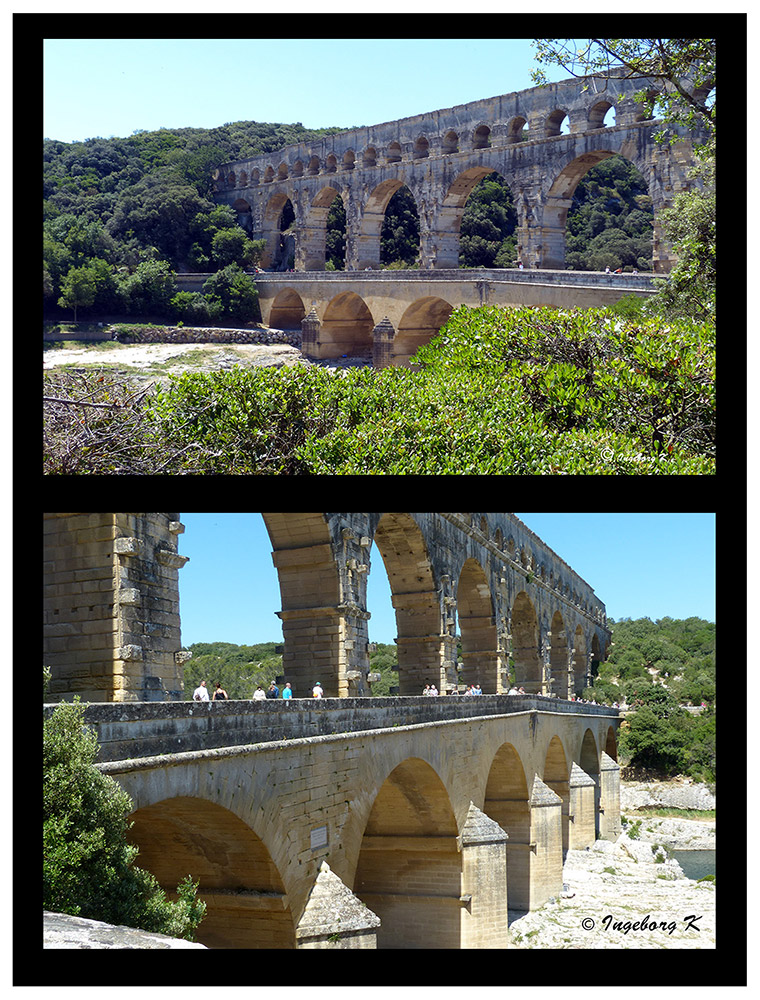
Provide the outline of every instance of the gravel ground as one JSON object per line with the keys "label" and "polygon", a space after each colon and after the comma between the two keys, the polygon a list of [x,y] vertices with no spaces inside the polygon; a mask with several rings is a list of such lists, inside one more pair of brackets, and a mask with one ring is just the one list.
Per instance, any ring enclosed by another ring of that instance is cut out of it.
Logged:
{"label": "gravel ground", "polygon": [[715,907],[715,883],[694,881],[686,878],[675,859],[657,863],[653,860],[657,853],[652,844],[630,839],[623,835],[615,843],[598,841],[589,850],[568,852],[563,872],[565,888],[560,897],[527,914],[510,911],[510,936],[513,947],[537,949],[715,949],[716,928]]}

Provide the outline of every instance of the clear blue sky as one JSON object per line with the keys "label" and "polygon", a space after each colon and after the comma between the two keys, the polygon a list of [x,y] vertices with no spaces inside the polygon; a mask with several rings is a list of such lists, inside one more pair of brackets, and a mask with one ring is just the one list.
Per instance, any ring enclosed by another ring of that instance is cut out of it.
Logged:
{"label": "clear blue sky", "polygon": [[[715,523],[714,514],[670,514],[520,513],[516,514],[587,581],[606,605],[609,617],[684,618],[694,616],[715,621]],[[275,614],[281,607],[277,575],[272,563],[269,538],[259,513],[182,513],[186,531],[180,538],[180,552],[191,558],[179,574],[183,643],[222,641],[244,644],[282,640],[280,621]],[[384,565],[374,546],[369,584],[370,637],[373,641],[392,642],[397,632]]]}
{"label": "clear blue sky", "polygon": [[[531,39],[416,38],[362,39],[296,38],[168,39],[134,38],[46,39],[44,45],[44,137],[70,142],[95,137],[128,136],[138,129],[213,127],[240,120],[287,123],[300,122],[307,128],[371,125],[531,87],[530,70],[535,67]],[[295,15],[288,23],[296,31],[304,27],[302,15]],[[560,80],[568,74],[549,68],[549,80]],[[136,34],[145,28],[136,19]],[[108,19],[96,23],[107,27]]]}

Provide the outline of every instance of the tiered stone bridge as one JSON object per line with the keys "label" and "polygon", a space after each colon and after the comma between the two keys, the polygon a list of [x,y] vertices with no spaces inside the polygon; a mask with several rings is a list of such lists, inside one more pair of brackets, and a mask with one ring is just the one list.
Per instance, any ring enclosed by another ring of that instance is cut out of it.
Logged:
{"label": "tiered stone bridge", "polygon": [[168,891],[190,872],[209,908],[197,939],[212,948],[507,948],[508,912],[532,909],[561,894],[563,852],[588,847],[596,837],[613,839],[619,834],[619,769],[616,760],[617,710],[536,696],[294,700],[290,702],[89,705],[84,718],[98,730],[103,771],[115,778],[134,800],[130,838],[140,849],[138,864],[154,873]]}
{"label": "tiered stone bridge", "polygon": [[[653,210],[653,270],[664,274],[673,264],[671,248],[662,237],[660,214],[680,191],[689,190],[693,135],[677,130],[674,144],[656,142],[652,135],[662,123],[651,117],[655,88],[642,79],[627,79],[623,70],[610,76],[572,79],[368,127],[353,129],[220,166],[213,173],[216,201],[236,209],[240,224],[254,237],[267,241],[262,264],[266,271],[283,271],[292,257],[295,273],[282,280],[267,274],[257,276],[264,322],[276,327],[303,328],[303,353],[317,359],[353,355],[371,356],[376,367],[407,364],[415,349],[433,338],[456,306],[477,304],[599,306],[614,303],[625,291],[648,295],[650,284],[620,275],[608,284],[601,275],[572,275],[565,271],[565,226],[576,186],[589,168],[618,153],[632,162],[646,180]],[[517,214],[517,251],[523,272],[459,272],[460,227],[467,200],[478,182],[497,171],[511,189]],[[351,272],[381,271],[381,230],[390,199],[404,185],[414,197],[420,221],[419,272],[359,277]],[[336,198],[342,199],[346,215],[345,270],[333,275],[331,285],[317,281],[313,272],[324,272],[328,211]],[[283,235],[283,209],[290,202],[295,219]],[[181,287],[193,287],[193,276],[183,275]],[[651,102],[636,102],[634,95],[644,93]]]}
{"label": "tiered stone bridge", "polygon": [[[375,368],[407,364],[416,350],[436,336],[457,306],[506,305],[546,305],[569,308],[610,306],[627,294],[645,297],[653,294],[652,277],[641,274],[611,275],[593,272],[503,270],[499,269],[431,270],[396,271],[255,273],[263,323],[273,328],[302,331],[302,352],[311,359],[330,359],[347,355],[371,357]],[[185,273],[176,278],[180,290],[199,291],[209,275]]]}
{"label": "tiered stone bridge", "polygon": [[[467,199],[478,182],[496,170],[508,183],[517,209],[517,253],[526,268],[560,269],[564,268],[565,224],[575,188],[588,169],[616,153],[632,161],[646,180],[654,211],[653,258],[655,271],[670,270],[671,250],[662,239],[658,216],[678,192],[690,187],[691,136],[684,133],[674,145],[656,143],[652,135],[659,123],[651,117],[651,106],[634,100],[635,93],[655,94],[642,79],[627,79],[623,70],[617,75],[567,80],[377,125],[349,130],[247,159],[221,165],[214,171],[215,199],[236,209],[242,225],[255,237],[267,240],[264,268],[283,260],[280,220],[287,201],[294,207],[295,270],[324,270],[327,213],[336,196],[342,198],[346,211],[346,270],[380,268],[380,236],[387,204],[398,189],[405,185],[414,196],[420,221],[420,267],[454,269],[459,265],[459,229]],[[616,124],[604,126],[613,107]]]}
{"label": "tiered stone bridge", "polygon": [[[169,890],[192,873],[209,908],[198,939],[215,948],[499,948],[507,946],[508,910],[532,909],[561,892],[563,853],[619,831],[618,710],[569,700],[587,684],[610,641],[603,605],[588,584],[511,513],[265,513],[282,595],[283,671],[297,695],[292,701],[201,703],[183,701],[178,591],[178,538],[184,530],[177,513],[45,514],[45,663],[52,668],[51,698],[89,700],[84,719],[98,731],[101,769],[124,786],[134,802],[132,839],[140,848],[139,861]],[[398,625],[399,698],[368,698],[374,678],[369,671],[366,593],[372,545],[378,546],[388,576]],[[419,697],[423,684],[433,682],[443,692],[455,690],[460,681],[482,685],[484,696]],[[526,695],[507,695],[509,660]],[[319,678],[328,698],[303,698]]]}

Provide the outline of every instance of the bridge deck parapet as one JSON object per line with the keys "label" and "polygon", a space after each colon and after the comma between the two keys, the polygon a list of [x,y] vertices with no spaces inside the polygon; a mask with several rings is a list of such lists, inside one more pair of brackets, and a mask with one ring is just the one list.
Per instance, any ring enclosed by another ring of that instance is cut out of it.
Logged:
{"label": "bridge deck parapet", "polygon": [[[552,713],[619,718],[619,709],[540,696],[483,695],[474,698],[465,696],[377,698],[330,698],[326,699],[294,698],[289,701],[159,702],[89,704],[85,707],[84,722],[96,729],[100,746],[98,762],[108,762],[195,751],[414,725],[529,712]],[[47,716],[58,706],[46,705],[44,711]]]}
{"label": "bridge deck parapet", "polygon": [[[552,284],[650,290],[654,288],[652,274],[614,273],[541,269],[458,269],[452,268],[408,270],[282,271],[247,272],[260,284],[273,283],[286,285],[301,281],[314,281],[329,284],[358,283],[368,281],[382,281],[391,283],[438,282],[511,282],[525,284]],[[208,273],[181,272],[176,275],[177,284],[180,288],[200,286],[210,277]]]}

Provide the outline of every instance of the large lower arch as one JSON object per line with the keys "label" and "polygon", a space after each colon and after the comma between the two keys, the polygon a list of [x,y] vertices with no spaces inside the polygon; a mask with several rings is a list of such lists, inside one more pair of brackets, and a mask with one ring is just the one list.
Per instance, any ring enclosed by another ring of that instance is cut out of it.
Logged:
{"label": "large lower arch", "polygon": [[442,634],[440,602],[433,573],[432,565],[423,534],[410,513],[383,513],[373,536],[388,575],[398,631],[399,695],[419,695],[426,684],[433,683],[442,691],[445,680],[445,638]]}
{"label": "large lower arch", "polygon": [[507,850],[507,881],[508,903],[510,909],[530,909],[530,857],[531,825],[530,796],[524,768],[517,751],[511,744],[505,743],[500,747],[493,760],[487,781],[483,811],[508,833]]}
{"label": "large lower arch", "polygon": [[339,190],[333,186],[327,185],[321,189],[311,202],[301,233],[299,243],[297,247],[297,270],[320,271],[325,270],[327,221],[330,209],[335,199],[341,196]]}
{"label": "large lower arch", "polygon": [[356,244],[353,248],[354,265],[358,270],[381,269],[381,254],[380,239],[386,210],[392,196],[401,188],[405,186],[403,179],[393,178],[382,182],[371,191],[364,204]]}
{"label": "large lower arch", "polygon": [[445,786],[433,768],[420,758],[410,758],[395,768],[382,785],[376,797],[365,829],[358,860],[353,891],[382,920],[377,939],[377,948],[458,948],[460,944],[461,856],[457,848],[457,824]]}
{"label": "large lower arch", "polygon": [[320,358],[336,358],[346,355],[371,357],[372,352],[374,321],[369,309],[363,299],[353,292],[347,291],[334,296],[326,307],[320,331]]}
{"label": "large lower arch", "polygon": [[398,330],[392,344],[391,364],[399,366],[408,364],[418,348],[431,341],[450,318],[454,307],[446,301],[436,296],[427,296],[416,301],[406,309],[399,324]]}
{"label": "large lower arch", "polygon": [[457,605],[461,638],[463,668],[462,681],[467,684],[480,684],[484,694],[494,694],[499,692],[499,660],[497,650],[497,633],[491,591],[485,572],[477,560],[470,558],[464,563],[457,590]]}
{"label": "large lower arch", "polygon": [[133,814],[129,840],[140,848],[136,864],[154,874],[161,886],[170,894],[188,873],[199,883],[198,897],[206,901],[207,913],[196,934],[197,940],[211,948],[290,949],[295,947],[294,925],[281,877],[264,843],[246,823],[228,809],[197,797],[179,796],[137,809]]}
{"label": "large lower arch", "polygon": [[306,313],[305,305],[300,295],[293,289],[286,288],[278,292],[271,306],[268,325],[274,328],[301,331],[301,321]]}
{"label": "large lower arch", "polygon": [[[544,199],[540,240],[541,248],[539,253],[540,267],[547,269],[565,269],[566,222],[568,213],[573,203],[573,194],[582,177],[591,169],[604,160],[616,155],[625,156],[647,180],[646,167],[619,150],[611,149],[601,149],[584,153],[571,160],[560,170],[548,190]],[[655,216],[655,233],[658,233],[658,224]]]}
{"label": "large lower arch", "polygon": [[262,217],[262,234],[266,242],[266,247],[262,257],[262,264],[268,268],[279,262],[281,251],[281,238],[280,221],[283,211],[288,203],[293,204],[286,191],[280,191],[273,194],[266,204]]}
{"label": "large lower arch", "polygon": [[435,219],[435,240],[437,248],[435,266],[439,268],[460,268],[459,251],[461,223],[467,201],[475,187],[486,177],[495,172],[494,166],[477,165],[467,168],[457,175],[449,186]]}
{"label": "large lower arch", "polygon": [[549,745],[544,765],[543,782],[562,799],[562,840],[563,852],[567,852],[569,845],[570,799],[569,781],[570,777],[570,767],[561,741],[558,736],[554,736]]}

